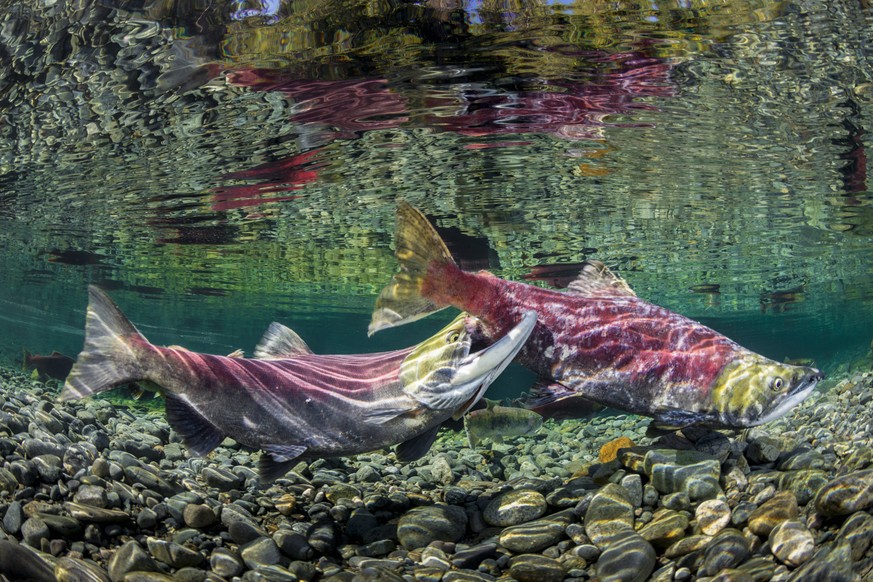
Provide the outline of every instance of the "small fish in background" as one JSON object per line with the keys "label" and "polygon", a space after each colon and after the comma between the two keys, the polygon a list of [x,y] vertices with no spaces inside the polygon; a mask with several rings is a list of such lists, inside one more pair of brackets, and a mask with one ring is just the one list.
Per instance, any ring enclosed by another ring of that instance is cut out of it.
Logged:
{"label": "small fish in background", "polygon": [[531,311],[510,332],[485,348],[473,343],[477,321],[463,313],[429,339],[406,349],[372,354],[315,355],[298,335],[278,322],[271,324],[255,351],[255,359],[212,355],[151,344],[130,322],[105,292],[91,285],[86,318],[85,343],[59,397],[63,401],[82,398],[126,383],[148,381],[161,388],[168,422],[194,454],[207,455],[228,435],[244,446],[266,451],[260,456],[259,473],[262,485],[285,474],[298,459],[349,456],[397,445],[394,453],[400,462],[415,460],[428,452],[442,423],[452,416],[460,417],[472,406],[521,349],[537,321]]}
{"label": "small fish in background", "polygon": [[582,394],[558,385],[545,385],[539,382],[526,394],[520,398],[514,400],[512,403],[537,413],[545,419],[552,419],[558,421],[576,419],[590,419],[606,407],[587,398]]}
{"label": "small fish in background", "polygon": [[49,355],[32,354],[25,349],[24,353],[23,366],[25,370],[32,370],[38,380],[44,381],[50,378],[62,381],[66,379],[74,364],[73,359],[55,350]]}
{"label": "small fish in background", "polygon": [[495,443],[502,443],[504,438],[528,435],[537,432],[543,424],[543,417],[535,412],[521,407],[499,405],[496,401],[486,400],[486,408],[482,409],[472,410],[464,416],[464,428],[471,448],[479,445],[484,439],[488,439]]}

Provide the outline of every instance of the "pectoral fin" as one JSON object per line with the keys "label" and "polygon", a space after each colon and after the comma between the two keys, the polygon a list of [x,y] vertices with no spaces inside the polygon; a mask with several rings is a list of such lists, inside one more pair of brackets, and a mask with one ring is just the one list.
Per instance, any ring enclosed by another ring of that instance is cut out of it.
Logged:
{"label": "pectoral fin", "polygon": [[427,454],[436,438],[440,426],[438,425],[432,429],[400,444],[395,449],[395,455],[398,461],[405,463],[411,462],[419,459]]}
{"label": "pectoral fin", "polygon": [[178,432],[187,448],[200,456],[204,456],[216,448],[224,438],[224,434],[191,405],[180,397],[168,392],[165,396],[165,409],[168,422],[173,429]]}
{"label": "pectoral fin", "polygon": [[292,467],[295,463],[297,458],[307,450],[307,446],[291,445],[267,445],[263,447],[265,451],[261,456],[259,462],[259,480],[261,484],[269,483],[280,477],[284,476]]}

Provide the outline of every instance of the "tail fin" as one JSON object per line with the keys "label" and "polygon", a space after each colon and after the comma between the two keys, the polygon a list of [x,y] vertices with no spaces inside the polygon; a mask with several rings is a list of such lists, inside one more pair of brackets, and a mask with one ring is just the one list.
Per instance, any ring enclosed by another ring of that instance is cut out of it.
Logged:
{"label": "tail fin", "polygon": [[425,316],[444,307],[436,304],[422,295],[422,288],[427,279],[430,266],[434,264],[455,264],[447,247],[431,224],[421,212],[405,201],[399,200],[396,213],[395,254],[400,263],[400,270],[383,290],[377,300],[368,331],[368,336],[380,330],[410,322]]}
{"label": "tail fin", "polygon": [[89,302],[87,310],[84,346],[67,378],[59,400],[69,400],[76,399],[107,390],[122,384],[143,379],[143,375],[130,341],[137,338],[143,342],[147,341],[125,316],[107,294],[92,284],[89,288]]}

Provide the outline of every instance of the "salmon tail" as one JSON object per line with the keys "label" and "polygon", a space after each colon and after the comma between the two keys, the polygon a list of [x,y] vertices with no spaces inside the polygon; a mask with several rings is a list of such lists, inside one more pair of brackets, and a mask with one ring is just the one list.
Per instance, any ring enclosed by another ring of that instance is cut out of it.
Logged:
{"label": "salmon tail", "polygon": [[396,214],[395,255],[400,263],[399,271],[381,292],[376,302],[368,332],[369,336],[379,330],[404,324],[419,319],[446,306],[437,304],[423,294],[423,288],[440,283],[431,279],[431,267],[441,265],[456,265],[447,247],[427,218],[418,210],[405,201],[399,200]]}
{"label": "salmon tail", "polygon": [[142,342],[148,342],[124,315],[108,295],[92,284],[89,288],[89,301],[86,318],[85,341],[84,346],[67,378],[59,399],[63,401],[76,399],[108,390],[119,385],[144,379],[141,366],[137,360],[136,351],[132,345],[135,340]]}

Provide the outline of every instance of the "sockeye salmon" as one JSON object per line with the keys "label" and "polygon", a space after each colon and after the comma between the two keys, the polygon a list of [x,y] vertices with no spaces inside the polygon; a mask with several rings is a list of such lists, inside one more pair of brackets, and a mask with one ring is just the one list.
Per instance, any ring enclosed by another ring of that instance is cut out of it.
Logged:
{"label": "sockeye salmon", "polygon": [[262,483],[285,474],[297,458],[347,456],[395,445],[398,460],[407,461],[421,457],[429,450],[440,424],[452,416],[459,417],[482,396],[483,392],[519,351],[533,329],[535,314],[524,315],[497,342],[473,352],[474,318],[462,314],[431,338],[411,348],[364,355],[315,355],[294,331],[273,322],[255,350],[256,360],[199,353],[176,347],[161,347],[149,343],[102,290],[90,286],[84,347],[71,371],[60,396],[61,400],[78,399],[128,382],[147,381],[161,388],[164,395],[167,419],[189,449],[199,455],[207,455],[228,435],[243,445],[264,450],[259,467]]}
{"label": "sockeye salmon", "polygon": [[485,336],[501,337],[529,310],[537,312],[537,323],[518,360],[542,378],[535,390],[535,408],[567,398],[583,399],[624,411],[653,417],[661,425],[679,427],[695,424],[723,428],[755,426],[777,418],[805,399],[824,375],[813,367],[783,364],[754,353],[704,325],[639,298],[626,283],[598,261],[587,261],[565,292],[501,279],[487,272],[467,273],[457,266],[439,236],[423,214],[402,200],[397,209],[395,248],[401,269],[379,295],[369,329],[370,333],[417,319],[449,304],[479,317]]}

